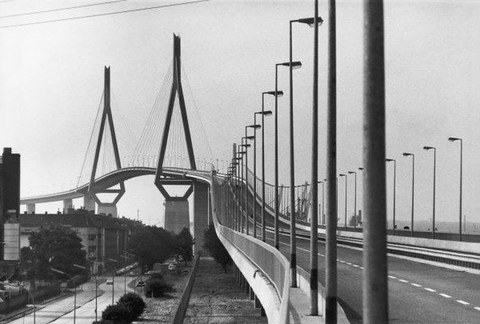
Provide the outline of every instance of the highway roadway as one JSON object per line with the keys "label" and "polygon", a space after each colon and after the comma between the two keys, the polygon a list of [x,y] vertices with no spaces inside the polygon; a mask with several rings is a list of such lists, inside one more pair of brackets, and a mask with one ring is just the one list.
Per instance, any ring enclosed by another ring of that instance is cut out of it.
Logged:
{"label": "highway roadway", "polygon": [[[480,275],[441,267],[419,262],[414,259],[389,255],[388,259],[389,289],[389,317],[391,323],[480,323]],[[339,301],[351,323],[362,323],[362,252],[361,248],[343,246],[339,244],[337,251],[338,283],[338,295]],[[299,237],[297,241],[297,262],[299,266],[308,271],[310,267],[309,254],[309,240]],[[319,242],[319,281],[323,286],[325,282],[325,275],[324,256],[325,246],[324,242]],[[280,250],[288,259],[290,254],[289,245],[289,237],[285,234],[280,234]],[[268,233],[267,242],[273,245],[273,233]]]}
{"label": "highway roadway", "polygon": [[[74,301],[74,296],[72,295],[65,298],[60,299],[40,307],[35,314],[35,324],[42,324],[53,323],[58,324],[70,324],[74,322],[73,319],[74,315],[73,311]],[[77,296],[76,323],[81,324],[91,324],[95,319],[95,283],[92,281],[83,285],[77,292]],[[99,294],[97,299],[98,307],[98,318],[100,321],[102,312],[112,301],[112,285],[108,285],[104,283],[99,285],[98,290]],[[115,278],[114,287],[114,298],[116,302],[124,293],[124,277],[120,276]],[[34,324],[34,315],[31,313],[8,323],[16,324]],[[131,277],[127,277],[127,284],[134,279]],[[127,286],[127,292],[132,290]]]}

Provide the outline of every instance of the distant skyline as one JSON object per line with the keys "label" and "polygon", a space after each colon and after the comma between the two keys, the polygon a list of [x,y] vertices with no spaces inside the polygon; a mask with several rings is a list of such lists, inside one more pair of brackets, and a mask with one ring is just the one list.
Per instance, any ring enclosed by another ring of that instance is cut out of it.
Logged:
{"label": "distant skyline", "polygon": [[[253,123],[253,113],[261,109],[261,92],[273,90],[275,63],[288,60],[288,20],[312,16],[314,1],[212,1],[133,12],[139,8],[180,3],[176,1],[114,1],[105,5],[96,5],[99,1],[70,0],[68,7],[93,5],[75,9],[3,18],[9,15],[66,7],[65,2],[57,0],[40,1],[20,0],[0,3],[0,145],[22,155],[22,195],[44,194],[71,189],[76,185],[103,89],[103,66],[112,66],[112,109],[122,156],[128,155],[134,148],[170,65],[172,57],[172,33],[179,33],[182,39],[182,61],[192,95],[186,105],[193,123],[199,122],[195,115],[200,116],[214,159],[227,160],[231,158],[232,144],[244,136],[244,126]],[[437,221],[458,221],[459,145],[447,141],[449,136],[463,137],[464,141],[463,170],[463,209],[468,221],[479,222],[480,167],[477,162],[480,158],[480,115],[477,110],[480,105],[480,37],[480,3],[472,1],[463,2],[398,0],[385,2],[387,131],[387,157],[397,159],[397,220],[410,220],[411,159],[402,156],[403,151],[415,153],[415,218],[419,220],[431,219],[432,154],[422,149],[426,145],[437,146]],[[356,171],[362,164],[363,22],[361,1],[338,1],[337,13],[338,113],[338,172]],[[296,184],[310,180],[312,73],[312,30],[306,26],[294,25],[294,59],[302,61],[302,68],[294,72],[296,163]],[[164,200],[153,184],[153,176],[126,181],[127,192],[118,205],[120,215],[135,219],[139,209],[141,219],[150,224],[158,224]],[[320,84],[319,177],[324,179],[325,169],[327,28],[327,1],[320,1],[320,14],[325,21],[320,30]],[[282,68],[279,72],[279,87],[286,93],[279,101],[280,182],[288,185],[288,71]],[[273,118],[266,118],[267,180],[273,181]],[[115,11],[126,13],[7,28],[3,26],[108,13]],[[392,164],[387,166],[388,222],[392,219]],[[339,183],[339,218],[344,219],[343,179]],[[348,209],[353,210],[353,176],[349,176]],[[59,204],[38,205],[37,211],[57,212]],[[362,208],[362,174],[358,173],[358,209]],[[266,98],[266,109],[273,109],[273,99]]]}

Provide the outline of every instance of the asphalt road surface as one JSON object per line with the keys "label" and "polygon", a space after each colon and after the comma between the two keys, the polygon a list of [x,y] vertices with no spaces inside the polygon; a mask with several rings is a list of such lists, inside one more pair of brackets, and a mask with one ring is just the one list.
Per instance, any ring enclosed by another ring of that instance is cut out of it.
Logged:
{"label": "asphalt road surface", "polygon": [[[35,316],[35,324],[41,324],[51,323],[60,324],[69,324],[74,323],[74,295],[50,303],[37,309]],[[75,323],[82,324],[91,324],[95,319],[95,281],[84,284],[82,287],[77,288],[77,296],[75,318]],[[101,319],[102,312],[106,307],[112,303],[112,285],[108,285],[104,283],[98,286],[99,295],[101,291],[105,292],[97,297],[98,307],[98,319]],[[114,288],[114,298],[116,302],[124,293],[124,276],[115,277]],[[23,317],[9,323],[20,324],[34,324],[34,314],[31,313]],[[127,277],[127,285],[133,278]],[[132,290],[127,287],[127,292]]]}

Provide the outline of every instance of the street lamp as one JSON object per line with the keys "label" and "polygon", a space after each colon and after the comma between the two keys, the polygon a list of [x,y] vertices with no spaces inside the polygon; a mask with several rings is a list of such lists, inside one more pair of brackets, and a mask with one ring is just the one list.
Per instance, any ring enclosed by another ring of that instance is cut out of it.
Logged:
{"label": "street lamp", "polygon": [[415,155],[412,153],[403,153],[403,156],[411,156],[412,158],[412,197],[411,216],[411,235],[413,238],[414,232],[414,189],[415,169]]}
{"label": "street lamp", "polygon": [[[265,229],[265,162],[264,141],[265,137],[264,130],[264,116],[268,114],[263,113],[262,116],[262,239],[265,243],[265,237],[266,233]],[[275,91],[262,92],[262,112],[265,112],[264,107],[264,97],[266,94],[275,96],[275,135],[277,132],[277,98],[283,96],[283,91],[279,91],[276,86]],[[275,221],[275,226],[278,230],[277,218]],[[276,140],[276,135],[275,138]]]}
{"label": "street lamp", "polygon": [[345,231],[347,228],[347,200],[348,190],[347,192],[348,182],[347,175],[345,174],[339,174],[339,177],[345,177],[345,198],[345,217],[344,215],[345,221]]}
{"label": "street lamp", "polygon": [[240,161],[243,161],[243,157],[244,151],[240,151],[240,145],[237,145],[237,155],[236,159],[238,164],[237,170],[236,195],[237,206],[236,210],[237,226],[237,231],[242,232],[243,232],[243,219],[241,216],[241,203],[243,202],[241,194],[243,193],[242,187],[241,184],[243,180],[243,163]]}
{"label": "street lamp", "polygon": [[[245,157],[244,162],[246,163],[242,163],[242,183],[241,181],[242,187],[242,205],[245,203],[241,212],[242,223],[243,221],[243,212],[245,215],[245,229],[247,236],[249,232],[248,215],[248,188],[247,189],[248,181],[248,171],[247,167],[248,157],[248,148],[251,145],[247,143],[248,138],[246,136],[241,138],[242,144],[238,146],[245,148],[242,153]],[[242,227],[242,233],[243,231],[243,225]]]}
{"label": "street lamp", "polygon": [[[274,188],[275,198],[274,202],[275,218],[274,247],[279,250],[279,196],[278,198],[279,193],[278,172],[279,174],[278,155],[278,96],[275,96],[275,139],[274,143],[275,167],[275,180],[274,182],[275,186]],[[278,90],[278,66],[288,66],[293,67],[293,64],[295,63],[295,67],[301,67],[301,62],[285,62],[275,64],[275,92],[279,91]]]}
{"label": "street lamp", "polygon": [[[245,202],[246,208],[245,206],[246,224],[246,233],[248,236],[249,232],[249,223],[248,210],[249,206],[248,199],[249,194],[248,181],[248,154],[246,154],[245,157],[245,161],[246,185],[245,183],[246,191]],[[248,140],[253,140],[256,138],[253,136],[248,136],[247,131],[248,128],[256,128],[256,126],[261,127],[258,125],[248,125],[244,127],[245,129],[245,137],[242,137],[246,140],[245,141],[246,144]],[[254,200],[254,201],[252,206],[255,207],[255,195],[253,196]],[[251,145],[247,143],[246,151],[248,151],[248,147]],[[255,228],[255,223],[253,225]]]}
{"label": "street lamp", "polygon": [[386,157],[386,162],[393,162],[394,167],[393,180],[393,235],[395,235],[396,227],[396,161],[395,159],[387,158]]}
{"label": "street lamp", "polygon": [[57,273],[68,276],[72,280],[74,288],[74,307],[73,312],[74,316],[73,323],[75,324],[76,320],[76,287],[74,277],[67,273],[63,271],[59,270],[55,268],[50,267],[50,270]]}
{"label": "street lamp", "polygon": [[[112,305],[114,305],[114,291],[115,275],[115,267],[112,271]],[[115,259],[108,258],[107,260],[108,260],[112,262],[119,263],[119,261]]]}
{"label": "street lamp", "polygon": [[263,114],[262,110],[261,112],[255,112],[254,114],[254,118],[253,131],[254,129],[253,142],[254,147],[253,149],[254,153],[253,172],[253,193],[254,191],[253,198],[253,235],[255,239],[256,237],[257,229],[256,224],[257,226],[257,218],[256,214],[257,208],[256,200],[257,194],[257,182],[256,167],[257,163],[256,158],[256,131],[257,129],[262,127],[263,126],[257,124],[256,119],[256,115],[259,114]]}
{"label": "street lamp", "polygon": [[462,186],[463,178],[462,174],[463,170],[463,140],[462,138],[454,137],[449,137],[448,140],[452,142],[457,141],[461,142],[460,143],[460,184],[459,205],[459,240],[462,241]]}
{"label": "street lamp", "polygon": [[348,174],[354,174],[355,183],[354,200],[354,230],[356,230],[357,218],[356,214],[357,212],[357,172],[355,171],[348,171]]}
{"label": "street lamp", "polygon": [[[95,270],[95,311],[95,322],[97,322],[97,313],[98,305],[97,301],[98,295],[98,280],[97,273]],[[84,270],[88,273],[87,268],[84,266],[82,266],[77,264],[73,264],[73,266]]]}
{"label": "street lamp", "polygon": [[424,150],[433,150],[433,191],[432,216],[432,238],[435,239],[435,219],[436,213],[435,215],[436,209],[436,159],[436,147],[428,146],[423,146]]}

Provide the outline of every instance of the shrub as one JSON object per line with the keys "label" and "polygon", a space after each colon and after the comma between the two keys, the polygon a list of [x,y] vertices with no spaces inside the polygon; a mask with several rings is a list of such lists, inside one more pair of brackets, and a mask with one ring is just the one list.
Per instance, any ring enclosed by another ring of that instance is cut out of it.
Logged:
{"label": "shrub", "polygon": [[117,303],[117,304],[121,304],[125,305],[130,312],[131,314],[132,319],[134,320],[138,319],[145,309],[146,305],[143,299],[138,295],[134,293],[127,293],[121,297]]}
{"label": "shrub", "polygon": [[166,282],[162,277],[154,276],[157,278],[150,278],[146,281],[145,290],[145,296],[148,297],[155,297],[155,298],[163,296],[165,293],[173,291],[173,290],[172,286],[167,283]]}
{"label": "shrub", "polygon": [[116,304],[107,306],[105,310],[102,313],[102,319],[105,320],[126,320],[130,322],[133,320],[132,315],[132,314],[127,307],[123,304],[118,303]]}

